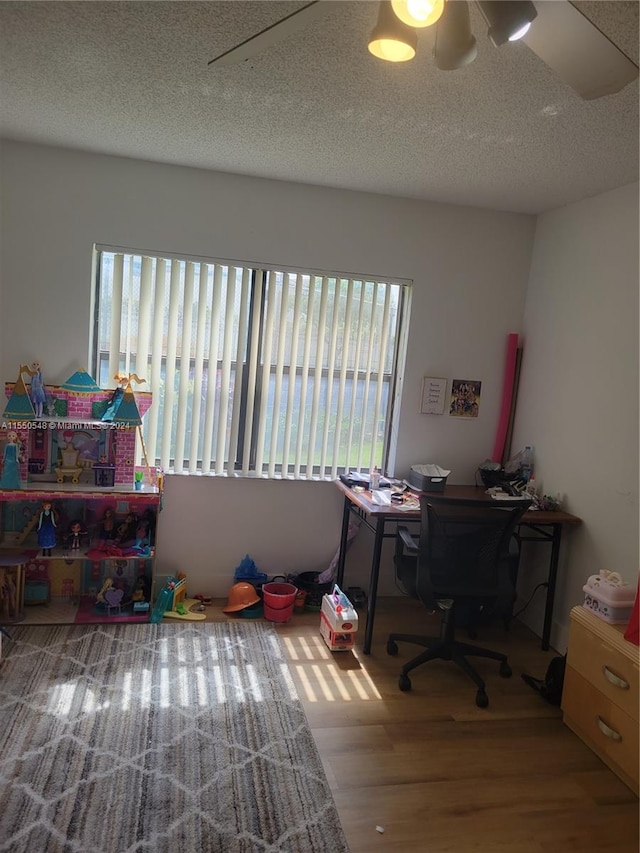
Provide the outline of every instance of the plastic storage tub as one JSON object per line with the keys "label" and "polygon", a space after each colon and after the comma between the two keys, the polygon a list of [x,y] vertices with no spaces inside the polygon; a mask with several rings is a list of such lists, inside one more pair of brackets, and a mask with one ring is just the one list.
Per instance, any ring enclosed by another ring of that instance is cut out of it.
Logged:
{"label": "plastic storage tub", "polygon": [[438,467],[430,464],[422,465],[411,465],[408,481],[413,488],[423,491],[432,492],[444,492],[447,481],[448,471],[439,472]]}
{"label": "plastic storage tub", "polygon": [[617,572],[602,571],[598,574],[590,576],[583,588],[585,595],[584,606],[589,609],[602,619],[612,624],[626,624],[630,618],[635,599],[636,588],[625,582]]}

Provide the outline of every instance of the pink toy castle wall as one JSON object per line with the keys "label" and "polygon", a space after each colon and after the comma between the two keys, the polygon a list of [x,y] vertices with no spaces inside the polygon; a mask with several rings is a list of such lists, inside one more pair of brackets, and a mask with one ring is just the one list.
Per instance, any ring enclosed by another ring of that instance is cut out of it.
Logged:
{"label": "pink toy castle wall", "polygon": [[[130,427],[98,421],[92,418],[92,407],[94,403],[110,400],[113,392],[103,390],[87,392],[70,391],[58,386],[46,386],[48,391],[56,397],[67,401],[67,415],[63,418],[56,417],[39,419],[37,422],[46,423],[49,429],[56,429],[56,424],[60,424],[59,429],[72,429],[74,424],[81,423],[88,427],[101,425],[106,429],[112,429],[116,431],[115,458],[108,461],[116,463],[114,485],[133,486],[136,437],[137,426]],[[25,459],[20,466],[20,475],[23,482],[29,482],[28,459],[33,430],[26,425],[36,422],[35,418],[31,421],[15,421],[5,417],[4,431],[15,430],[19,437],[25,452]],[[141,417],[147,412],[152,403],[152,394],[148,392],[135,392],[135,401]],[[5,383],[5,393],[8,399],[11,397],[15,383]]]}

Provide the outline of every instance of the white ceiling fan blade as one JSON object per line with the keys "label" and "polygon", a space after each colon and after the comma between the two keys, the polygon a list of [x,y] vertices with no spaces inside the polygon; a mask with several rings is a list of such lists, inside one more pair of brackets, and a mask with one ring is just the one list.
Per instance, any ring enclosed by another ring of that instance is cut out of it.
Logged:
{"label": "white ceiling fan blade", "polygon": [[617,92],[638,76],[638,67],[623,53],[593,24],[575,7],[567,0],[544,0],[535,4],[539,14],[522,40],[554,71],[586,101]]}
{"label": "white ceiling fan blade", "polygon": [[292,13],[209,61],[208,66],[215,64],[220,67],[224,67],[240,63],[253,57],[279,42],[292,36],[298,31],[319,19],[330,10],[331,3],[323,0],[315,0]]}

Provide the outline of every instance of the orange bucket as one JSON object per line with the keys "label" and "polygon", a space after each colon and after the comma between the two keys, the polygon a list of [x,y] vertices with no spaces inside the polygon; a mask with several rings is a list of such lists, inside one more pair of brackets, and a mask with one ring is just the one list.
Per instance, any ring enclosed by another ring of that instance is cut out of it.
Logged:
{"label": "orange bucket", "polygon": [[296,597],[298,593],[298,589],[293,584],[287,583],[272,582],[263,584],[262,588],[264,612],[265,619],[275,622],[287,622],[292,616]]}

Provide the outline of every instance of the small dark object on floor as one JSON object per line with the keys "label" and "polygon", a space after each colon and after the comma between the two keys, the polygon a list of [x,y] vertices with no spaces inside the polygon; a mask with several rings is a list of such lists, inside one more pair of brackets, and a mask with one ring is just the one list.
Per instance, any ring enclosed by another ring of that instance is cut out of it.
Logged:
{"label": "small dark object on floor", "polygon": [[305,608],[316,609],[320,610],[322,603],[322,599],[323,595],[331,592],[333,585],[331,582],[327,583],[318,583],[318,578],[321,572],[313,571],[299,573],[292,581],[297,588],[305,590],[307,593]]}
{"label": "small dark object on floor", "polygon": [[522,672],[522,679],[548,702],[553,705],[560,706],[561,704],[566,664],[566,654],[553,657],[549,663],[544,679],[542,680]]}
{"label": "small dark object on floor", "polygon": [[354,606],[357,609],[366,605],[367,599],[366,593],[359,587],[348,587],[346,593],[348,598]]}

